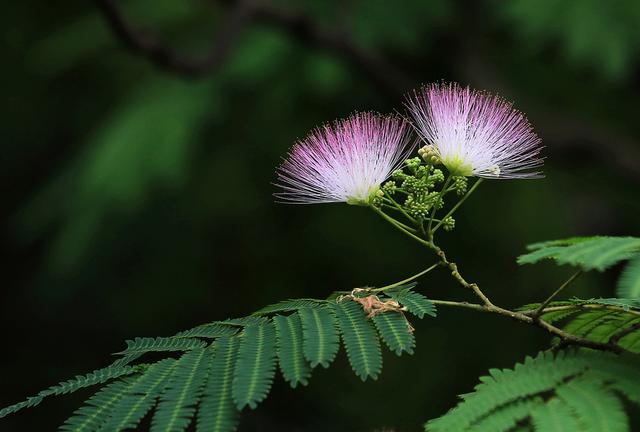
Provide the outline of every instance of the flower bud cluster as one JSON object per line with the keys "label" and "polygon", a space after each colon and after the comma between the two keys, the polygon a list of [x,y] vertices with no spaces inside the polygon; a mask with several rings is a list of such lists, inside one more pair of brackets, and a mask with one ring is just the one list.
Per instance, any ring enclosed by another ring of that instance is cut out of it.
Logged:
{"label": "flower bud cluster", "polygon": [[[387,196],[400,195],[398,191],[402,192],[401,199],[397,200],[408,215],[418,220],[424,220],[428,219],[431,212],[435,207],[436,210],[443,207],[444,203],[440,192],[435,190],[438,185],[444,182],[445,177],[442,170],[436,168],[432,165],[426,164],[420,158],[416,157],[407,160],[405,163],[405,170],[400,169],[393,172],[391,176],[392,180],[385,183],[381,188],[382,196]],[[373,199],[374,206],[383,200]]]}
{"label": "flower bud cluster", "polygon": [[453,177],[453,183],[452,188],[457,192],[455,193],[459,196],[463,196],[467,191],[468,185],[468,181],[467,177],[463,176],[457,176]]}
{"label": "flower bud cluster", "polygon": [[443,201],[439,192],[434,191],[432,192],[425,192],[410,194],[405,201],[404,206],[409,215],[419,220],[423,220],[428,219],[429,213],[433,208],[438,209],[443,206]]}
{"label": "flower bud cluster", "polygon": [[447,216],[449,217],[444,218],[442,222],[442,228],[446,231],[451,231],[454,229],[455,225],[455,221],[453,217],[451,216]]}

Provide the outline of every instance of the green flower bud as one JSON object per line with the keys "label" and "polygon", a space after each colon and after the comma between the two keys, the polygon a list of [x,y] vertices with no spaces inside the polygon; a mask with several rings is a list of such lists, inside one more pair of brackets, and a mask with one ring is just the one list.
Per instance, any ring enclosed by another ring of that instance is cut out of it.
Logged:
{"label": "green flower bud", "polygon": [[454,179],[453,187],[455,190],[457,195],[460,196],[464,195],[467,191],[468,183],[467,177],[461,176],[455,176]]}
{"label": "green flower bud", "polygon": [[414,172],[415,172],[417,168],[421,165],[422,162],[420,158],[416,157],[415,157],[405,161],[406,166]]}
{"label": "green flower bud", "polygon": [[445,218],[442,223],[442,226],[445,231],[450,231],[454,229],[455,225],[455,221],[453,217],[451,216],[449,216]]}
{"label": "green flower bud", "polygon": [[431,181],[435,183],[440,183],[444,181],[445,179],[444,174],[441,170],[436,168],[435,170],[434,168],[430,176]]}
{"label": "green flower bud", "polygon": [[403,172],[403,171],[399,169],[400,170],[396,170],[391,174],[392,178],[399,181],[404,179],[408,175]]}
{"label": "green flower bud", "polygon": [[394,181],[388,181],[382,186],[382,190],[385,194],[392,195],[396,192],[397,187]]}
{"label": "green flower bud", "polygon": [[438,165],[442,163],[438,149],[432,145],[426,145],[418,150],[419,157],[420,156],[424,162],[430,165]]}

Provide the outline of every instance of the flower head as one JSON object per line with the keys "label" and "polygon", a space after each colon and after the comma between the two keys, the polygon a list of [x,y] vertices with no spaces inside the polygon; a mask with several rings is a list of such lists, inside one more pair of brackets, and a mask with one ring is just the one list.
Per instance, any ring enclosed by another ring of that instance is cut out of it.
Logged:
{"label": "flower head", "polygon": [[539,155],[542,148],[540,140],[523,114],[513,108],[512,104],[497,96],[472,90],[468,87],[463,88],[456,84],[441,83],[426,86],[407,97],[407,106],[415,121],[418,132],[427,145],[420,150],[420,154],[426,161],[443,163],[453,175],[473,176],[492,178],[534,178],[543,176],[539,170],[543,164],[543,160]]}
{"label": "flower head", "polygon": [[409,143],[410,138],[408,125],[404,120],[396,116],[384,116],[372,113],[358,113],[330,125],[325,125],[313,131],[303,140],[296,143],[285,160],[278,169],[278,185],[283,191],[275,195],[284,202],[300,203],[346,202],[352,204],[368,203],[373,194],[379,190],[381,183],[389,177],[391,173],[401,165],[413,148]]}

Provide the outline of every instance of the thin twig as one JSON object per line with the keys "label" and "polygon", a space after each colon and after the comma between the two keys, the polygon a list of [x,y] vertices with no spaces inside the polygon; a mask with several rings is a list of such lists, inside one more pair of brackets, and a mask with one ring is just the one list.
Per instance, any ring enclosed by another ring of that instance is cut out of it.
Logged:
{"label": "thin twig", "polygon": [[466,200],[475,190],[482,182],[483,180],[482,178],[478,178],[476,181],[468,191],[456,204],[445,216],[441,217],[441,221],[429,232],[432,236],[440,227],[443,224],[447,217],[451,216]]}
{"label": "thin twig", "polygon": [[484,306],[480,304],[471,303],[467,302],[460,302],[444,300],[437,300],[429,299],[429,301],[435,305],[440,305],[444,306],[461,308],[470,309],[482,312],[489,312],[489,310]]}
{"label": "thin twig", "polygon": [[434,251],[442,263],[451,270],[451,274],[461,286],[470,290],[480,299],[485,306],[490,307],[494,306],[487,296],[481,291],[477,284],[467,282],[458,271],[457,264],[448,260],[444,251],[432,242],[427,242],[427,246]]}
{"label": "thin twig", "polygon": [[606,343],[598,342],[573,335],[543,320],[534,318],[523,313],[509,310],[494,305],[489,306],[464,302],[460,302],[440,300],[430,300],[432,304],[470,309],[482,312],[497,314],[540,328],[553,335],[559,337],[563,344],[579,346],[604,351],[619,353],[627,352],[627,350],[610,341]]}
{"label": "thin twig", "polygon": [[582,270],[578,270],[566,281],[547,298],[538,308],[532,315],[533,318],[538,318],[541,314],[544,309],[558,294],[568,286],[579,276],[583,273]]}
{"label": "thin twig", "polygon": [[413,276],[407,278],[401,281],[382,287],[368,290],[371,292],[379,292],[391,289],[400,286],[418,278],[431,271],[440,265],[440,263],[435,263],[429,267]]}

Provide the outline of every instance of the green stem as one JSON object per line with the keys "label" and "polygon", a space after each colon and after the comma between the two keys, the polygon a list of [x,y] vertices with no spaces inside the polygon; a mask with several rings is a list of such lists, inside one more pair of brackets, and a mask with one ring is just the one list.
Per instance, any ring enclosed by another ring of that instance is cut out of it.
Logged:
{"label": "green stem", "polygon": [[[411,233],[417,234],[418,232],[418,230],[403,223],[395,219],[394,219],[396,222],[398,224],[408,231],[413,232]],[[383,206],[392,210],[397,210],[396,208],[387,204],[383,203]]]}
{"label": "green stem", "polygon": [[482,182],[483,180],[482,178],[478,178],[478,179],[468,191],[456,205],[443,217],[442,217],[440,222],[434,227],[432,231],[430,231],[430,235],[432,235],[438,230],[445,220],[455,212],[464,202],[475,190]]}
{"label": "green stem", "polygon": [[[447,192],[447,188],[451,181],[452,177],[450,174],[449,174],[443,186],[442,187],[437,200],[436,199],[436,203],[439,199],[444,197],[448,191]],[[432,234],[431,227],[437,210],[435,205],[434,205],[430,216],[427,228],[427,232],[431,236]]]}
{"label": "green stem", "polygon": [[393,203],[393,204],[397,209],[399,211],[405,216],[408,220],[417,225],[417,221],[406,212],[391,196],[385,195],[386,199]]}
{"label": "green stem", "polygon": [[434,269],[440,265],[440,263],[436,263],[424,270],[412,276],[400,281],[383,287],[372,289],[369,291],[374,292],[378,292],[383,291],[397,287],[412,281],[413,280],[418,278]]}
{"label": "green stem", "polygon": [[372,210],[380,215],[384,219],[395,227],[402,232],[425,246],[430,247],[430,243],[427,241],[409,231],[402,226],[402,224],[376,207],[374,206],[369,206]]}

